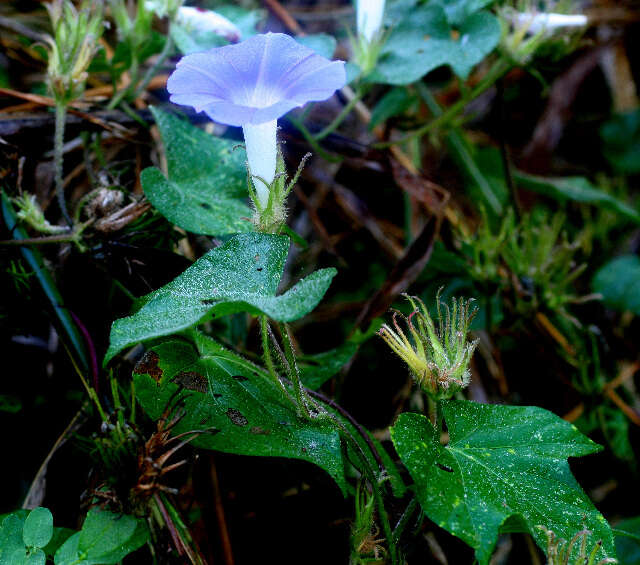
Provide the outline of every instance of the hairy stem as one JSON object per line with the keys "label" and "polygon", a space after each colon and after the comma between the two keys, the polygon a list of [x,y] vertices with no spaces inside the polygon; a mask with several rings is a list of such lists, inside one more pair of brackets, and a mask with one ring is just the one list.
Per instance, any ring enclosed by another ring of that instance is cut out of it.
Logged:
{"label": "hairy stem", "polygon": [[54,152],[54,174],[55,188],[58,204],[61,212],[66,222],[70,228],[73,228],[73,222],[67,210],[64,192],[63,181],[63,164],[64,142],[64,135],[67,107],[65,103],[56,99],[55,112]]}
{"label": "hairy stem", "polygon": [[276,369],[271,352],[269,334],[269,325],[267,315],[260,316],[261,333],[261,337],[263,352],[263,358],[269,373],[274,381],[282,391],[285,398],[293,401],[288,391],[280,379],[280,378]]}
{"label": "hairy stem", "polygon": [[291,337],[287,323],[282,325],[281,332],[285,354],[289,368],[289,377],[292,381],[299,409],[305,417],[309,418],[310,415],[307,403],[307,398],[301,380],[299,371],[293,350]]}

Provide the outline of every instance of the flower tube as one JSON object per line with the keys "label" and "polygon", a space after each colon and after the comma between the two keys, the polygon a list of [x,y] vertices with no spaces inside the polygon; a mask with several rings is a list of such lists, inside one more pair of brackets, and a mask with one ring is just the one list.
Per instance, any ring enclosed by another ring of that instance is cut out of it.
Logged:
{"label": "flower tube", "polygon": [[385,0],[357,0],[356,9],[357,14],[356,21],[358,34],[364,38],[369,44],[378,34],[382,27],[385,4]]}
{"label": "flower tube", "polygon": [[512,17],[514,25],[518,27],[527,26],[527,32],[530,34],[536,34],[540,32],[544,32],[550,34],[561,28],[584,28],[588,23],[588,16],[581,14],[571,14],[549,13],[544,12],[538,13],[520,12],[522,13],[515,13]]}
{"label": "flower tube", "polygon": [[268,33],[254,36],[242,42],[188,55],[182,58],[166,84],[173,103],[195,107],[197,111],[203,111],[215,122],[243,128],[249,168],[256,194],[254,203],[259,214],[273,206],[281,206],[282,202],[270,203],[270,190],[276,176],[277,153],[277,119],[292,109],[308,102],[325,100],[346,83],[344,62],[328,60],[284,34]]}
{"label": "flower tube", "polygon": [[354,61],[360,68],[363,75],[369,74],[375,67],[384,42],[383,25],[385,2],[384,0],[356,0],[356,13],[357,35],[353,43],[354,55]]}

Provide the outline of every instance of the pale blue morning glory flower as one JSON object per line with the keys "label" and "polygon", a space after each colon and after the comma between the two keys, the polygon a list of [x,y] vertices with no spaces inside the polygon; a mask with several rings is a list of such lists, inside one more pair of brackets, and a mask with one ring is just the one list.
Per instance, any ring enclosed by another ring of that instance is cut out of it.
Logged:
{"label": "pale blue morning glory flower", "polygon": [[[243,128],[250,172],[270,184],[275,176],[277,152],[276,134],[277,119],[290,110],[311,101],[325,100],[346,83],[344,62],[328,60],[284,34],[268,33],[254,36],[236,45],[229,45],[185,56],[178,63],[167,84],[172,103],[193,106],[197,111],[204,111],[213,121]],[[254,177],[254,184],[260,204],[264,209],[268,200],[268,187]]]}

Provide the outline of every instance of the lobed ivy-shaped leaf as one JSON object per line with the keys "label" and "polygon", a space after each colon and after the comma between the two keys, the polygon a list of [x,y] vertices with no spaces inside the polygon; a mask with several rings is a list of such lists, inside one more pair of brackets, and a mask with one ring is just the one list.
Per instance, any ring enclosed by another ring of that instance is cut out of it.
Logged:
{"label": "lobed ivy-shaped leaf", "polygon": [[380,58],[376,68],[368,79],[373,82],[400,85],[413,83],[437,67],[448,65],[458,77],[466,78],[474,67],[486,57],[498,44],[501,32],[499,22],[496,17],[487,11],[453,10],[447,11],[447,7],[438,2],[421,3],[409,2],[404,11],[404,17],[392,25],[390,34],[381,51]]}
{"label": "lobed ivy-shaped leaf", "polygon": [[317,271],[308,276],[283,294],[276,296],[290,244],[289,237],[270,234],[250,233],[236,235],[223,245],[207,253],[170,283],[143,298],[141,308],[131,316],[117,320],[112,325],[109,348],[105,357],[105,364],[123,348],[147,340],[176,333],[195,325],[206,317],[241,312],[249,312],[256,315],[265,314],[275,320],[286,322],[295,320],[307,314],[317,305],[327,290],[336,270],[331,268]]}
{"label": "lobed ivy-shaped leaf", "polygon": [[596,562],[605,557],[616,557],[611,528],[581,488],[570,471],[567,458],[598,452],[602,448],[583,435],[571,424],[540,408],[477,404],[469,401],[445,401],[442,406],[450,437],[447,447],[441,445],[434,428],[423,415],[402,413],[391,430],[391,437],[398,454],[413,478],[418,499],[430,519],[475,549],[477,558],[481,565],[488,564],[499,532],[528,531],[543,550],[547,548],[547,537],[535,526],[542,525],[564,539],[571,539],[577,532],[587,528],[592,532],[592,540],[603,540]]}
{"label": "lobed ivy-shaped leaf", "polygon": [[158,168],[150,167],[142,171],[140,178],[146,197],[160,213],[173,223],[189,232],[218,236],[250,231],[253,225],[248,220],[252,213],[246,203],[247,189],[246,154],[242,148],[234,149],[239,143],[233,141],[212,136],[182,119],[152,107],[151,110],[162,137],[167,161],[168,179]]}
{"label": "lobed ivy-shaped leaf", "polygon": [[326,421],[316,420],[312,421],[299,417],[292,402],[283,397],[278,387],[264,370],[202,335],[196,334],[196,347],[186,341],[169,341],[152,348],[134,369],[134,379],[137,399],[152,419],[158,419],[172,402],[182,407],[184,415],[175,428],[175,433],[197,430],[207,430],[191,442],[194,446],[242,455],[286,457],[308,461],[324,469],[345,493],[346,487],[339,433]]}

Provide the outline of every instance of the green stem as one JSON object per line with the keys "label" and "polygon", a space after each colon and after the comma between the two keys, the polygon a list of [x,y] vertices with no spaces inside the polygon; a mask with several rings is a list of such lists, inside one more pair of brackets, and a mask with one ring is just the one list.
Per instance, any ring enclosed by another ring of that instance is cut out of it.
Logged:
{"label": "green stem", "polygon": [[410,501],[402,515],[398,521],[393,531],[393,540],[395,544],[399,543],[401,537],[404,530],[409,522],[410,518],[414,513],[418,505],[418,501],[417,497],[413,497]]}
{"label": "green stem", "polygon": [[261,334],[263,353],[263,358],[268,371],[275,383],[276,383],[283,393],[285,398],[289,400],[293,400],[288,391],[280,379],[280,378],[276,369],[271,352],[269,337],[269,330],[268,319],[266,315],[260,316]]}
{"label": "green stem", "polygon": [[55,244],[63,242],[76,242],[78,239],[78,232],[73,232],[71,233],[61,234],[50,236],[46,236],[35,238],[16,239],[6,240],[0,240],[0,245],[13,246],[39,245],[46,244]]}
{"label": "green stem", "polygon": [[[38,250],[24,246],[20,250],[23,257],[35,274],[57,317],[76,353],[81,366],[85,371],[89,366],[88,357],[84,340],[64,303],[63,299],[50,273],[45,266],[44,261]],[[2,214],[7,228],[16,241],[24,241],[28,240],[26,232],[18,225],[16,216],[8,196],[2,191],[1,195],[2,205]]]}
{"label": "green stem", "polygon": [[[389,548],[393,565],[398,563],[396,548],[388,515],[385,508],[378,478],[379,469],[373,469],[359,442],[354,438],[349,430],[339,419],[336,415],[328,411],[323,411],[337,426],[346,440],[352,443],[355,452],[362,464],[362,471],[372,486],[379,517]],[[301,381],[293,349],[288,326],[284,323],[281,331],[286,361],[289,366],[289,376],[293,385],[299,409],[303,411],[306,417],[309,418],[308,399]],[[261,318],[261,332],[265,363],[269,371],[276,379],[279,384],[283,386],[278,377],[270,351],[268,319],[264,314]]]}
{"label": "green stem", "polygon": [[283,327],[280,328],[283,342],[285,355],[289,369],[289,377],[293,384],[298,408],[306,418],[310,418],[310,414],[308,406],[308,401],[301,380],[299,371],[293,350],[291,337],[288,325],[283,323]]}
{"label": "green stem", "polygon": [[[431,131],[449,123],[454,118],[465,109],[469,103],[490,88],[503,76],[512,68],[512,64],[504,59],[499,59],[476,86],[469,92],[468,96],[463,97],[444,111],[441,115],[436,117],[428,123],[402,138],[393,141],[375,144],[374,147],[379,148],[383,148],[400,143],[405,143],[415,138],[421,137]],[[424,89],[428,88],[423,83],[419,82],[415,86],[419,93]]]}
{"label": "green stem", "polygon": [[304,138],[310,145],[315,153],[327,161],[336,163],[342,161],[341,157],[331,155],[321,147],[314,137],[301,120],[290,114],[287,118],[300,132]]}
{"label": "green stem", "polygon": [[138,81],[139,65],[136,52],[133,49],[132,54],[132,63],[129,70],[130,78],[130,84],[116,93],[107,106],[109,110],[116,108],[120,103],[132,90]]}
{"label": "green stem", "polygon": [[319,141],[323,139],[333,132],[344,120],[362,97],[364,95],[364,91],[360,90],[348,102],[334,120],[319,132],[312,137],[317,141]]}
{"label": "green stem", "polygon": [[[484,197],[487,205],[496,216],[502,216],[503,212],[503,206],[499,199],[494,192],[494,189],[478,166],[462,136],[458,131],[454,129],[447,134],[447,139],[450,145],[450,149],[452,153],[457,159],[460,165],[466,173],[474,182]],[[435,116],[440,117],[444,115],[441,108],[433,95],[424,84],[418,84],[416,88],[420,96]]]}
{"label": "green stem", "polygon": [[134,93],[134,98],[137,98],[146,88],[165,61],[170,55],[173,48],[173,41],[170,35],[170,31],[169,29],[165,43],[162,50],[158,56],[154,64],[148,68],[137,88]]}
{"label": "green stem", "polygon": [[54,152],[54,177],[56,194],[59,207],[64,218],[69,227],[73,229],[73,222],[67,210],[65,199],[63,183],[63,163],[64,141],[64,134],[67,108],[66,103],[56,99],[55,112]]}
{"label": "green stem", "polygon": [[439,414],[438,405],[438,401],[434,400],[429,396],[427,396],[428,408],[428,415],[429,419],[436,430],[438,430],[438,412]]}
{"label": "green stem", "polygon": [[388,514],[384,506],[384,502],[378,478],[377,471],[372,468],[367,457],[360,444],[352,435],[347,427],[331,412],[326,412],[340,430],[344,439],[352,443],[356,455],[360,460],[362,464],[362,472],[371,485],[373,494],[375,498],[379,521],[381,522],[382,527],[391,557],[392,565],[395,565],[399,563],[396,549],[396,545]]}

